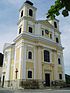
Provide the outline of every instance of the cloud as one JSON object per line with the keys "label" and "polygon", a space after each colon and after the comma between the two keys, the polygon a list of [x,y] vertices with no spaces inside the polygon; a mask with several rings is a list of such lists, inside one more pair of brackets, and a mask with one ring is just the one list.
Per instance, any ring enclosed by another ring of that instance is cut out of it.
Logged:
{"label": "cloud", "polygon": [[[18,13],[19,13],[18,11],[21,6],[26,0],[0,0],[0,52],[2,52],[2,50],[4,43],[9,42],[10,42],[16,37],[17,29],[17,24],[16,26],[18,18]],[[64,48],[65,48],[64,51],[64,59],[65,69],[65,73],[66,73],[70,74],[70,16],[65,18],[61,15],[57,18],[61,21],[59,22],[60,24],[60,30],[62,34],[61,33],[61,38],[62,42],[61,42]],[[48,11],[46,10],[49,9],[50,5],[54,4],[54,0],[31,0],[38,9],[37,13],[37,17],[38,19],[41,18],[43,19],[44,17],[43,18],[44,14]],[[44,2],[46,3],[43,3]]]}
{"label": "cloud", "polygon": [[70,74],[70,16],[66,17],[66,18],[61,15],[60,14],[59,20],[60,18],[60,30],[62,34],[61,33],[61,38],[62,44],[64,48],[64,63],[65,69],[65,73]]}
{"label": "cloud", "polygon": [[0,33],[0,52],[3,52],[3,47],[5,43],[11,43],[13,40],[13,38],[14,40],[17,34],[17,25],[11,24],[13,25],[8,24],[8,25],[3,24],[1,25],[0,26],[0,30],[1,28]]}
{"label": "cloud", "polygon": [[6,4],[10,4],[15,5],[21,3],[19,2],[23,0],[2,0],[1,2],[6,5]]}

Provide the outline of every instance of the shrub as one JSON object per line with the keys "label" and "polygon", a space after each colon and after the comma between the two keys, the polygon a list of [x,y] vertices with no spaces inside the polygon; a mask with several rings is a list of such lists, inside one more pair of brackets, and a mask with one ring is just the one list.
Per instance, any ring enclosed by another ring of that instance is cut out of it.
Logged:
{"label": "shrub", "polygon": [[38,89],[39,88],[38,81],[34,80],[25,80],[27,81],[22,81],[20,82],[20,86],[26,89]]}
{"label": "shrub", "polygon": [[56,87],[57,86],[64,87],[66,83],[62,80],[55,80],[51,82],[51,85]]}

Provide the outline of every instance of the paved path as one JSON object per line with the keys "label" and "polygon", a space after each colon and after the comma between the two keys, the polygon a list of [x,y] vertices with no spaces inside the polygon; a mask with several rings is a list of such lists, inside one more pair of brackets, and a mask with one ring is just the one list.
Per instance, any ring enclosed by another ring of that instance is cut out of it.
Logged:
{"label": "paved path", "polygon": [[55,90],[53,89],[46,89],[40,90],[42,89],[36,90],[37,89],[33,90],[29,89],[30,90],[14,90],[10,89],[0,88],[0,93],[70,93],[70,89],[66,90],[68,89]]}

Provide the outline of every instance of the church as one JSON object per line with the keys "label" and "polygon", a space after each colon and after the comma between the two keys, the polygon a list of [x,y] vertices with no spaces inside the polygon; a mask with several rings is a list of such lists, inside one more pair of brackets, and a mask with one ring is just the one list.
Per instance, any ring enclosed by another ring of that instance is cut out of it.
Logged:
{"label": "church", "polygon": [[10,86],[16,87],[20,87],[20,82],[23,81],[23,83],[29,81],[35,80],[36,81],[41,85],[42,85],[44,81],[46,86],[51,86],[51,82],[57,80],[61,80],[65,81],[64,66],[63,53],[63,49],[64,49],[61,44],[61,36],[60,38],[61,32],[59,30],[59,20],[56,19],[52,20],[48,19],[44,20],[36,20],[36,13],[37,9],[33,4],[31,1],[25,1],[24,3],[19,10],[19,19],[17,25],[18,25],[18,29],[17,34],[14,40],[12,41],[15,43],[8,44],[10,43],[6,43],[4,46],[3,52],[4,54],[4,59],[2,75],[2,86],[7,87],[12,87]]}

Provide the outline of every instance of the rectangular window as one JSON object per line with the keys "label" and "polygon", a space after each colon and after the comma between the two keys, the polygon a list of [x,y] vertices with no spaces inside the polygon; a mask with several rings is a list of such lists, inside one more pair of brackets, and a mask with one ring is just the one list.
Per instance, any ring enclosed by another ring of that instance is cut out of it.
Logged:
{"label": "rectangular window", "polygon": [[32,52],[30,50],[28,53],[28,59],[32,59]]}
{"label": "rectangular window", "polygon": [[44,61],[49,62],[50,62],[50,55],[49,51],[45,50],[44,51]]}
{"label": "rectangular window", "polygon": [[57,28],[57,24],[58,23],[54,22],[54,27]]}
{"label": "rectangular window", "polygon": [[56,38],[56,42],[59,43],[59,41],[57,37]]}
{"label": "rectangular window", "polygon": [[23,15],[23,9],[21,12],[21,18]]}
{"label": "rectangular window", "polygon": [[32,71],[28,71],[28,78],[32,78]]}
{"label": "rectangular window", "polygon": [[52,34],[50,34],[50,39],[52,39]]}
{"label": "rectangular window", "polygon": [[59,79],[62,79],[62,74],[59,74]]}
{"label": "rectangular window", "polygon": [[32,33],[32,27],[29,27],[29,32]]}
{"label": "rectangular window", "polygon": [[61,61],[59,57],[58,60],[58,64],[61,64]]}
{"label": "rectangular window", "polygon": [[42,29],[42,36],[44,36],[44,31]]}
{"label": "rectangular window", "polygon": [[30,8],[29,11],[29,16],[33,16],[33,12]]}
{"label": "rectangular window", "polygon": [[21,28],[19,28],[19,35],[21,32]]}

